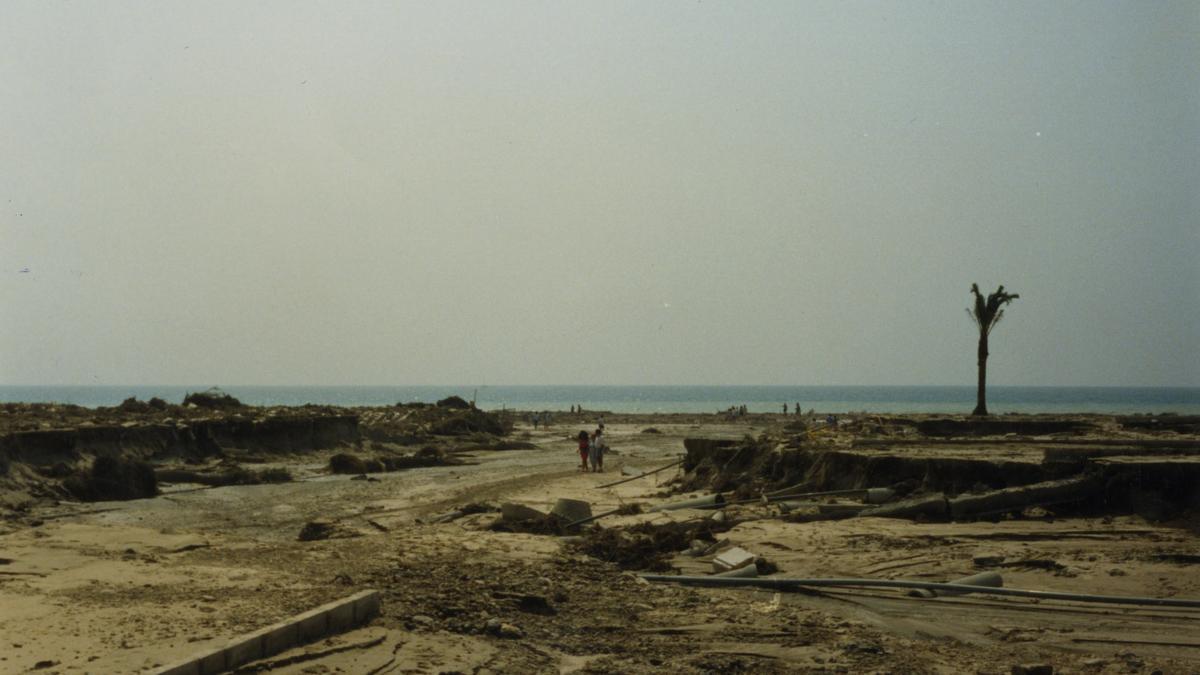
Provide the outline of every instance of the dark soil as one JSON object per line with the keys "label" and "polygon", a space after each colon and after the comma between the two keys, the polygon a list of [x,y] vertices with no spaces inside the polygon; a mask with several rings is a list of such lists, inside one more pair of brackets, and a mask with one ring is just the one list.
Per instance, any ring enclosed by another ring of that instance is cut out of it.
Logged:
{"label": "dark soil", "polygon": [[101,501],[124,500],[152,497],[158,494],[157,478],[153,469],[148,463],[142,461],[108,456],[99,456],[88,471],[67,478],[63,484],[64,489],[79,501]]}
{"label": "dark soil", "polygon": [[702,519],[698,520],[657,525],[649,523],[644,523],[625,528],[593,529],[578,546],[579,550],[602,561],[613,563],[625,570],[668,571],[672,569],[670,560],[676,553],[689,549],[694,540],[712,542],[716,540],[714,535],[729,530],[731,524]]}

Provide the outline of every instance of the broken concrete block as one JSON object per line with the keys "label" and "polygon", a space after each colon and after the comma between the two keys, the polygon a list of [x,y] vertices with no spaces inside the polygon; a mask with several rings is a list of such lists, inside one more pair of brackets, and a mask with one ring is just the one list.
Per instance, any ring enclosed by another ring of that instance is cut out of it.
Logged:
{"label": "broken concrete block", "polygon": [[592,511],[589,502],[573,499],[559,498],[550,513],[567,523],[573,523],[582,520],[588,519],[592,517]]}
{"label": "broken concrete block", "polygon": [[501,509],[501,515],[503,520],[508,521],[519,521],[544,519],[546,514],[536,509],[520,504],[511,502],[502,504]]}
{"label": "broken concrete block", "polygon": [[712,560],[714,572],[718,573],[741,568],[747,565],[753,565],[755,560],[755,555],[739,547],[735,547],[721,553]]}

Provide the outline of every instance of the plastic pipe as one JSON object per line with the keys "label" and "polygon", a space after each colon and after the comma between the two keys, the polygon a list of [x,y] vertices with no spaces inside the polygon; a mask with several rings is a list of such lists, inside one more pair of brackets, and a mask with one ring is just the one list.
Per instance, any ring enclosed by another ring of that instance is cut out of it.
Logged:
{"label": "plastic pipe", "polygon": [[758,578],[757,565],[753,562],[750,563],[738,568],[718,573],[712,576],[727,578]]}
{"label": "plastic pipe", "polygon": [[715,494],[684,501],[676,502],[671,502],[659,505],[650,509],[651,512],[658,512],[675,510],[687,508],[716,508],[725,504],[725,500],[720,493]]}
{"label": "plastic pipe", "polygon": [[718,586],[751,586],[781,590],[787,590],[805,587],[866,587],[915,588],[946,592],[975,593],[1091,603],[1118,604],[1193,608],[1200,608],[1200,599],[1160,598],[1082,594],[944,583],[898,580],[838,578],[757,578],[745,579],[708,576],[657,575],[641,575],[646,581]]}
{"label": "plastic pipe", "polygon": [[671,467],[681,464],[685,459],[680,459],[662,467],[627,478],[613,482],[598,486],[597,489],[610,487],[632,481],[645,476],[652,475]]}
{"label": "plastic pipe", "polygon": [[[947,583],[956,585],[1003,587],[1003,580],[999,573],[992,571],[987,571],[954,580]],[[958,591],[944,591],[938,592],[928,589],[913,589],[908,592],[909,597],[935,598],[939,595],[944,596],[961,595],[965,593]]]}

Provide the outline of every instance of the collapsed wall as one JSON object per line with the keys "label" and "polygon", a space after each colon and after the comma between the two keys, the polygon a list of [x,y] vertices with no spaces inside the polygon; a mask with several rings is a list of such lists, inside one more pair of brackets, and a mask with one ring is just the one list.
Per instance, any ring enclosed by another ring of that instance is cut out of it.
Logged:
{"label": "collapsed wall", "polygon": [[1031,502],[1047,503],[1046,490],[1034,486],[1053,486],[1057,481],[1071,484],[1071,499],[1060,502],[1062,510],[1083,513],[1136,513],[1153,520],[1163,520],[1200,510],[1200,492],[1193,489],[1200,479],[1200,457],[1184,448],[1158,450],[1165,454],[1113,456],[1101,445],[1089,456],[1087,447],[1074,448],[1071,462],[1056,461],[1054,453],[1020,459],[985,457],[953,456],[922,454],[909,448],[883,449],[855,449],[801,442],[783,443],[763,438],[742,440],[685,438],[684,475],[679,485],[684,491],[709,490],[737,499],[753,498],[784,488],[794,488],[794,493],[891,487],[897,495],[939,495],[946,499],[995,492],[997,497],[1028,495]]}
{"label": "collapsed wall", "polygon": [[0,437],[0,453],[10,461],[42,466],[76,462],[87,456],[105,456],[120,455],[142,459],[191,458],[197,459],[222,455],[223,449],[234,448],[269,453],[290,453],[331,448],[343,443],[353,443],[359,440],[357,415],[303,416],[305,415],[248,420],[230,419],[210,419],[127,426],[82,426],[73,428],[18,431]]}
{"label": "collapsed wall", "polygon": [[226,455],[226,451],[234,449],[259,454],[286,454],[333,448],[360,441],[357,414],[303,414],[271,415],[255,419],[238,417],[147,421],[132,421],[114,425],[82,425],[66,428],[22,430],[0,435],[0,509],[27,505],[32,498],[72,498],[86,501],[139,498],[158,494],[151,463],[174,459],[195,462]]}

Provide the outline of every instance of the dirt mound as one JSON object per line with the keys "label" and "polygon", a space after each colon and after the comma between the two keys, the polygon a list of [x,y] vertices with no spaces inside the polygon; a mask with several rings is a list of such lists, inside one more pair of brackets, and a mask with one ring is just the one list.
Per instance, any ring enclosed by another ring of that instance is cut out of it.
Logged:
{"label": "dirt mound", "polygon": [[244,406],[239,400],[215,387],[203,392],[188,393],[183,400],[183,406],[193,405],[200,408],[211,409],[223,409],[240,408]]}
{"label": "dirt mound", "polygon": [[557,536],[568,534],[565,524],[562,520],[551,514],[538,515],[540,516],[521,519],[499,519],[488,527],[491,531],[522,533]]}
{"label": "dirt mound", "polygon": [[79,501],[107,501],[136,499],[156,496],[158,492],[157,479],[153,468],[144,461],[100,455],[93,463],[90,470],[67,478],[63,484],[64,489]]}
{"label": "dirt mound", "polygon": [[433,466],[461,464],[458,460],[449,457],[445,451],[435,446],[428,446],[412,454],[406,455],[395,455],[387,454],[370,457],[363,457],[350,453],[339,453],[330,458],[329,469],[334,474],[358,474],[378,473]]}
{"label": "dirt mound", "polygon": [[217,471],[199,471],[187,469],[160,469],[155,471],[155,476],[160,483],[195,483],[214,487],[234,485],[250,485],[291,482],[293,478],[290,472],[282,467],[257,471],[234,465]]}
{"label": "dirt mound", "polygon": [[464,399],[455,395],[437,401],[436,406],[441,408],[464,409],[469,409],[474,407]]}
{"label": "dirt mound", "polygon": [[460,436],[475,433],[485,433],[498,436],[505,435],[508,431],[498,415],[475,409],[466,409],[437,421],[430,426],[430,433],[442,436]]}
{"label": "dirt mound", "polygon": [[139,400],[135,397],[130,397],[114,408],[122,413],[146,414],[165,411],[169,409],[170,405],[164,400],[158,397],[154,397],[145,402]]}
{"label": "dirt mound", "polygon": [[625,528],[594,529],[578,545],[579,550],[602,561],[614,563],[622,569],[633,570],[666,571],[671,569],[670,560],[676,553],[689,549],[693,541],[716,542],[715,535],[731,528],[732,524],[706,519],[701,520],[661,524],[644,523]]}

